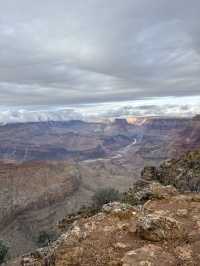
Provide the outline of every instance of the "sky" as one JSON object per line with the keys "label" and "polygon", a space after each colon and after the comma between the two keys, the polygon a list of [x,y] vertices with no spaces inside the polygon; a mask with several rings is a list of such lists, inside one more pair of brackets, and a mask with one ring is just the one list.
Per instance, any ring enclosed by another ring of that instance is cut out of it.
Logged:
{"label": "sky", "polygon": [[[43,111],[52,113],[59,112],[62,117],[71,117],[72,113],[77,113],[85,105],[85,112],[91,110],[106,110],[113,113],[116,108],[129,113],[137,114],[136,107],[140,103],[140,113],[158,113],[180,114],[190,115],[200,112],[200,62],[200,23],[199,16],[200,0],[122,0],[41,0],[9,0],[5,1],[1,0],[0,16],[0,121],[6,117],[12,120],[11,116],[20,117],[20,111],[30,118],[31,114]],[[61,110],[65,110],[64,115]]]}

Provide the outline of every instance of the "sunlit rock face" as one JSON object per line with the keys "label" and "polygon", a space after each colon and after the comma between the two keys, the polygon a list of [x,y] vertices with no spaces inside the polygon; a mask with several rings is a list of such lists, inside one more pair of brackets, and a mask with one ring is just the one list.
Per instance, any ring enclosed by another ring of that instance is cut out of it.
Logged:
{"label": "sunlit rock face", "polygon": [[127,121],[129,124],[138,125],[142,125],[146,123],[149,119],[144,117],[138,118],[140,117],[129,117],[128,116]]}

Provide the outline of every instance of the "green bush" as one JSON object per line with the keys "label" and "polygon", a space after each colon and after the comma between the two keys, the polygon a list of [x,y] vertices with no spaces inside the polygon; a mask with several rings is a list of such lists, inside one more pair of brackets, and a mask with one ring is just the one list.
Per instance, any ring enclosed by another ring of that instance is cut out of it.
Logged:
{"label": "green bush", "polygon": [[130,188],[128,191],[123,193],[121,200],[122,203],[126,203],[131,205],[133,206],[137,204],[137,201],[135,197],[135,193],[134,189]]}
{"label": "green bush", "polygon": [[120,201],[121,197],[121,195],[118,190],[116,190],[112,188],[104,188],[96,191],[92,198],[93,204],[95,208],[100,208],[105,204],[116,201]]}
{"label": "green bush", "polygon": [[39,246],[42,247],[47,246],[48,244],[56,239],[56,237],[55,233],[52,232],[40,231],[37,238],[37,241],[36,241]]}
{"label": "green bush", "polygon": [[76,215],[80,215],[80,216],[85,218],[90,217],[96,214],[97,212],[98,214],[99,209],[94,206],[94,204],[91,206],[82,206],[79,210]]}
{"label": "green bush", "polygon": [[8,247],[1,239],[0,242],[0,264],[4,263],[7,257],[9,248]]}

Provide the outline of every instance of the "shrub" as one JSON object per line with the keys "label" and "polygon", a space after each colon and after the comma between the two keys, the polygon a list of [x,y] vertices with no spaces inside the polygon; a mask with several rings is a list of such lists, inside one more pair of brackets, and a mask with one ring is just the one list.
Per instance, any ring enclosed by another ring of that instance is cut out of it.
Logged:
{"label": "shrub", "polygon": [[42,247],[47,246],[48,244],[56,239],[56,237],[55,233],[52,232],[40,231],[37,238],[37,241],[36,241],[39,246]]}
{"label": "shrub", "polygon": [[116,190],[112,188],[104,188],[96,191],[92,198],[94,207],[96,208],[100,208],[105,204],[109,203],[110,202],[119,201],[121,197],[121,195],[118,190]]}
{"label": "shrub", "polygon": [[135,197],[135,193],[134,189],[130,188],[128,191],[123,193],[121,200],[121,202],[132,205],[133,206],[137,204],[137,201]]}
{"label": "shrub", "polygon": [[91,206],[82,206],[77,213],[79,216],[80,214],[80,216],[85,218],[90,217],[96,214],[97,212],[98,214],[99,209],[94,206],[94,204]]}
{"label": "shrub", "polygon": [[1,239],[0,242],[0,264],[4,263],[7,257],[9,248],[8,247]]}

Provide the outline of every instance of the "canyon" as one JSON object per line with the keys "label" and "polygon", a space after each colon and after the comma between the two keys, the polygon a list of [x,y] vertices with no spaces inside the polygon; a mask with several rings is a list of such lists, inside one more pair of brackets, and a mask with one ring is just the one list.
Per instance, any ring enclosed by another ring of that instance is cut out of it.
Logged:
{"label": "canyon", "polygon": [[140,173],[144,166],[159,166],[161,162],[169,158],[177,158],[187,151],[197,149],[200,145],[199,135],[200,131],[200,122],[198,118],[161,118],[157,117],[147,118],[141,118],[134,119],[117,119],[112,122],[86,122],[80,121],[58,122],[48,122],[9,124],[0,127],[0,184],[1,188],[0,195],[1,204],[0,223],[0,238],[9,243],[12,256],[17,256],[37,248],[37,243],[35,239],[41,231],[57,233],[56,228],[57,221],[67,214],[75,212],[82,206],[90,204],[92,195],[100,188],[112,187],[122,192],[126,190],[140,178]]}
{"label": "canyon", "polygon": [[[121,266],[138,266],[145,265],[158,266],[163,265],[178,266],[199,265],[200,261],[199,255],[200,239],[199,233],[200,231],[200,196],[198,183],[194,182],[197,180],[200,181],[200,177],[196,175],[200,170],[199,160],[200,156],[200,150],[196,150],[185,154],[179,158],[165,161],[158,167],[143,169],[141,177],[127,192],[123,193],[121,201],[104,204],[101,208],[94,213],[90,213],[87,209],[83,212],[76,216],[65,216],[58,224],[58,228],[61,232],[60,237],[49,245],[17,258],[10,262],[10,265],[15,266],[23,265],[30,266],[65,266],[79,265],[92,266],[112,266],[116,265]],[[189,176],[190,182],[194,181],[193,187],[185,187]],[[176,183],[177,177],[180,182]],[[164,185],[159,182],[166,183]]]}

